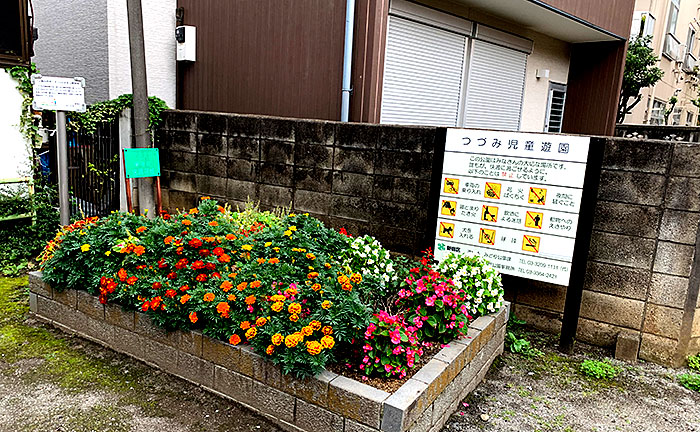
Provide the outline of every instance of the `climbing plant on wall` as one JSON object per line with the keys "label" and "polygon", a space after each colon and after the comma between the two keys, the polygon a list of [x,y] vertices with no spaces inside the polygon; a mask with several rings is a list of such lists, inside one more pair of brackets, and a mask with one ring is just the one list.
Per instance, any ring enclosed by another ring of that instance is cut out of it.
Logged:
{"label": "climbing plant on wall", "polygon": [[31,75],[39,73],[35,63],[32,63],[28,66],[14,66],[5,70],[18,82],[17,88],[22,96],[22,109],[20,117],[19,126],[20,130],[25,137],[31,144],[36,145],[41,144],[41,138],[38,127],[34,121],[32,111],[33,87],[31,80]]}

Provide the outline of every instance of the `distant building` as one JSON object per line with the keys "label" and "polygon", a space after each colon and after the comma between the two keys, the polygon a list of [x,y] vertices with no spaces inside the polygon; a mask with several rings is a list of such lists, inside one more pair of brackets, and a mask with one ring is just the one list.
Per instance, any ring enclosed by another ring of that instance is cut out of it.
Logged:
{"label": "distant building", "polygon": [[[660,61],[658,65],[664,72],[664,76],[654,87],[642,89],[642,99],[625,119],[624,124],[665,124],[667,119],[667,124],[693,126],[698,125],[698,107],[691,101],[699,99],[698,61],[699,57],[698,37],[700,33],[700,0],[636,0],[631,36],[653,36],[652,46]],[[673,96],[678,100],[674,106],[670,103]]]}

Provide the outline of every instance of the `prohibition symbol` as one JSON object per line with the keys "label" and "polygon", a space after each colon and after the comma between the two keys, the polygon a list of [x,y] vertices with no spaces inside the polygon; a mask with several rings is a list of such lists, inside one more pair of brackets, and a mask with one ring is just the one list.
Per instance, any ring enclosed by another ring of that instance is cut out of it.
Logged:
{"label": "prohibition symbol", "polygon": [[483,244],[494,245],[495,243],[495,230],[491,229],[480,228],[479,242]]}
{"label": "prohibition symbol", "polygon": [[482,208],[482,215],[481,219],[484,221],[491,222],[497,222],[498,208],[499,207],[493,206],[484,205]]}
{"label": "prohibition symbol", "polygon": [[543,188],[538,188],[530,187],[528,202],[534,204],[541,205],[545,205],[547,189]]}
{"label": "prohibition symbol", "polygon": [[452,223],[440,222],[440,226],[439,235],[440,236],[448,238],[453,238],[454,234],[454,224]]}
{"label": "prohibition symbol", "polygon": [[540,237],[533,236],[529,235],[524,235],[523,238],[522,250],[525,251],[538,253],[540,245]]}
{"label": "prohibition symbol", "polygon": [[497,183],[492,183],[486,182],[485,185],[484,197],[487,198],[496,199],[500,199],[501,189],[501,184]]}
{"label": "prohibition symbol", "polygon": [[443,191],[446,193],[457,194],[458,194],[459,184],[459,179],[451,178],[445,178]]}
{"label": "prohibition symbol", "polygon": [[543,213],[530,211],[526,211],[525,225],[526,227],[533,228],[541,229],[542,225]]}
{"label": "prohibition symbol", "polygon": [[443,215],[451,216],[455,216],[456,214],[456,207],[457,205],[456,201],[454,201],[442,200],[441,213]]}

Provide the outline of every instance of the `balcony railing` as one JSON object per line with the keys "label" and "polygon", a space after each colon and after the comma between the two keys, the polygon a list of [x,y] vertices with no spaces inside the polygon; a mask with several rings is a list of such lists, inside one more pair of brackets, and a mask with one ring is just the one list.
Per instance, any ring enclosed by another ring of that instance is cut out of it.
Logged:
{"label": "balcony railing", "polygon": [[681,55],[682,47],[680,41],[671,33],[667,33],[665,37],[663,49],[662,54],[672,60],[677,61],[681,60]]}
{"label": "balcony railing", "polygon": [[683,71],[689,73],[693,74],[697,73],[697,71],[698,63],[696,58],[692,53],[688,52],[685,56],[683,64]]}

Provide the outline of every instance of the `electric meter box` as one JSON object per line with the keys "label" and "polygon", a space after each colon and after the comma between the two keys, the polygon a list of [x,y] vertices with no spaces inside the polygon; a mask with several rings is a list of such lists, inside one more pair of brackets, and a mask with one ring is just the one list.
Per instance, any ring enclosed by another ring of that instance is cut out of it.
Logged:
{"label": "electric meter box", "polygon": [[188,61],[192,62],[196,61],[196,27],[192,26],[178,26],[175,31],[175,35],[177,43],[177,61]]}

